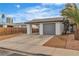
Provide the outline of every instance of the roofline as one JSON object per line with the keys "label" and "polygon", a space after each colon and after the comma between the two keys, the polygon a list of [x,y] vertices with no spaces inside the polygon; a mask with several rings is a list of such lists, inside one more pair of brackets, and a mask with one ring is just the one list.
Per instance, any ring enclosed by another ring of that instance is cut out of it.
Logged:
{"label": "roofline", "polygon": [[26,24],[30,24],[39,23],[43,23],[54,22],[63,22],[63,20],[57,20],[55,21],[45,21],[33,22],[26,22]]}
{"label": "roofline", "polygon": [[[41,20],[44,19],[50,19],[59,18],[63,18],[60,20],[53,20],[41,21],[40,20],[41,19],[33,19],[35,20],[33,21],[32,20],[24,23],[27,24],[38,23],[50,22],[63,22],[65,18],[66,17],[55,17],[53,18],[42,18]],[[37,20],[39,21],[35,21],[36,20]]]}

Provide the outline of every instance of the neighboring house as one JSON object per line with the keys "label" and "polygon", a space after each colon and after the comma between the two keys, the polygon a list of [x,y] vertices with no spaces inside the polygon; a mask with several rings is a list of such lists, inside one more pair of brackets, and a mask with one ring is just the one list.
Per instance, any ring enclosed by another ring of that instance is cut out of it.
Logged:
{"label": "neighboring house", "polygon": [[0,24],[0,27],[5,28],[9,27],[13,27],[13,24],[9,24],[5,23],[7,24]]}
{"label": "neighboring house", "polygon": [[62,17],[53,17],[55,18],[50,18],[38,19],[32,20],[28,22],[26,22],[27,26],[27,34],[32,34],[32,25],[36,25],[39,31],[39,34],[42,35],[61,35],[63,32],[64,29],[63,20],[66,18]]}
{"label": "neighboring house", "polygon": [[25,23],[14,23],[13,26],[15,28],[27,28]]}

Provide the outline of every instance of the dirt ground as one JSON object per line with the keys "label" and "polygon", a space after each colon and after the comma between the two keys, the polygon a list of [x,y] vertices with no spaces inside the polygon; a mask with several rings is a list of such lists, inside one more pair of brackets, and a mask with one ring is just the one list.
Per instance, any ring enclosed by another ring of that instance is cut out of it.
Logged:
{"label": "dirt ground", "polygon": [[16,33],[18,34],[14,34],[6,35],[1,35],[0,37],[0,41],[3,40],[14,37],[23,33]]}
{"label": "dirt ground", "polygon": [[51,47],[62,48],[71,49],[75,50],[79,50],[79,40],[75,40],[74,37],[74,36],[75,35],[72,34],[68,35],[56,36],[52,38],[44,44],[42,45],[45,46]]}

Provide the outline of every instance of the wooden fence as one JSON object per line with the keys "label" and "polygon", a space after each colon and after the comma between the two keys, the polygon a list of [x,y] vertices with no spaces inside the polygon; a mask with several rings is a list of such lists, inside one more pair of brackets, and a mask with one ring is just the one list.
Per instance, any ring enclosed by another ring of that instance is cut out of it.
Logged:
{"label": "wooden fence", "polygon": [[27,29],[25,28],[0,28],[0,35],[5,35],[18,33],[26,33],[27,31]]}
{"label": "wooden fence", "polygon": [[38,33],[39,31],[39,29],[32,29],[32,33]]}

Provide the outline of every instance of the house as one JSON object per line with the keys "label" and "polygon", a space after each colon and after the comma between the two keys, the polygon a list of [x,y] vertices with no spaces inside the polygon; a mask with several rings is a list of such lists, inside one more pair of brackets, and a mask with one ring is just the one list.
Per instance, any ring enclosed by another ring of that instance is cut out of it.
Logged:
{"label": "house", "polygon": [[40,19],[36,19],[26,22],[27,28],[27,34],[33,34],[32,31],[32,27],[33,29],[32,25],[36,25],[39,31],[38,34],[43,35],[61,35],[63,33],[64,27],[63,20],[66,18],[62,17],[56,17],[52,18],[46,18]]}
{"label": "house", "polygon": [[16,28],[26,28],[26,24],[23,22],[21,23],[13,23],[13,27]]}
{"label": "house", "polygon": [[13,24],[9,24],[5,23],[7,24],[0,24],[1,29],[2,28],[13,27]]}

